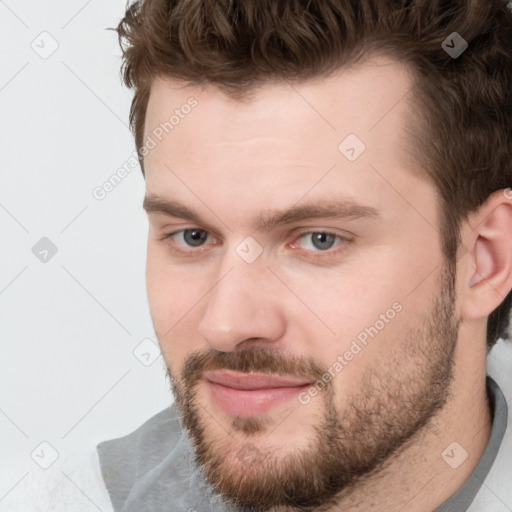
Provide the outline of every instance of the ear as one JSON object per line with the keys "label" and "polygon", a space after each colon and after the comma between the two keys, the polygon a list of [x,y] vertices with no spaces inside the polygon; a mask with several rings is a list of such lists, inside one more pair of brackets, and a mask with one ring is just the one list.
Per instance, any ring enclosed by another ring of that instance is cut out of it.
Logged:
{"label": "ear", "polygon": [[487,200],[468,220],[462,228],[461,235],[462,241],[468,252],[461,261],[460,275],[463,280],[460,284],[461,302],[461,316],[469,320],[474,320],[487,317],[501,304],[512,288],[512,189],[502,189],[491,194]]}

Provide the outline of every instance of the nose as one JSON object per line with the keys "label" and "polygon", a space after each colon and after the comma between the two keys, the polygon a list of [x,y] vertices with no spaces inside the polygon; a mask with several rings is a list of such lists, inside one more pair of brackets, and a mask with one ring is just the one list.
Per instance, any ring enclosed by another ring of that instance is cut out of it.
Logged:
{"label": "nose", "polygon": [[233,264],[228,267],[207,296],[207,305],[198,327],[199,332],[211,348],[225,352],[257,346],[267,346],[272,345],[283,336],[286,329],[282,304],[279,300],[279,292],[278,283],[274,275],[268,270],[263,262],[246,263],[245,261],[233,259]]}

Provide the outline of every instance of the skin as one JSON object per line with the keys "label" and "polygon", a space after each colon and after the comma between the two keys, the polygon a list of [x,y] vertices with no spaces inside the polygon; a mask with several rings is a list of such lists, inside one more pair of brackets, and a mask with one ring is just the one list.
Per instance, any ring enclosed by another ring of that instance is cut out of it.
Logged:
{"label": "skin", "polygon": [[[157,77],[153,83],[146,118],[146,136],[193,95],[199,104],[145,156],[146,194],[178,201],[199,214],[201,222],[157,212],[148,212],[147,291],[153,323],[176,394],[185,392],[188,384],[181,379],[185,363],[193,354],[220,351],[236,360],[239,355],[256,349],[289,360],[316,361],[321,368],[330,368],[361,331],[372,325],[396,302],[403,307],[332,380],[328,389],[305,405],[296,400],[287,401],[253,422],[237,422],[216,407],[201,380],[190,399],[198,414],[203,435],[224,464],[219,471],[230,482],[248,472],[237,455],[250,443],[257,453],[271,458],[274,469],[291,453],[308,452],[329,404],[347,426],[357,425],[350,402],[362,404],[368,393],[375,395],[370,409],[381,412],[382,420],[396,418],[396,430],[404,429],[416,403],[432,391],[428,379],[439,365],[428,365],[432,358],[454,364],[450,376],[438,377],[436,383],[446,385],[445,402],[412,437],[373,470],[350,484],[322,509],[352,511],[433,510],[460,488],[478,463],[490,436],[491,420],[485,385],[485,331],[487,318],[512,288],[512,199],[499,190],[462,225],[462,245],[456,262],[456,300],[443,332],[426,329],[440,319],[433,305],[450,276],[444,275],[435,187],[428,181],[407,151],[408,92],[412,85],[410,71],[397,61],[377,56],[359,66],[339,72],[329,78],[293,85],[282,83],[263,86],[245,103],[230,99],[213,86],[203,88]],[[255,220],[262,213],[332,199],[347,199],[377,209],[380,216],[354,219],[311,218],[268,229],[256,229]],[[340,153],[337,146],[351,132],[364,142],[366,149],[353,163]],[[209,237],[201,247],[190,247],[179,233],[162,241],[165,235],[193,228],[207,230]],[[455,470],[440,455],[455,440],[469,455]],[[249,264],[235,250],[247,237],[253,237],[262,249],[261,255]],[[330,250],[322,251],[313,245],[310,232],[326,232],[341,236]],[[445,349],[454,333],[452,356]],[[379,421],[372,439],[379,439]]]}

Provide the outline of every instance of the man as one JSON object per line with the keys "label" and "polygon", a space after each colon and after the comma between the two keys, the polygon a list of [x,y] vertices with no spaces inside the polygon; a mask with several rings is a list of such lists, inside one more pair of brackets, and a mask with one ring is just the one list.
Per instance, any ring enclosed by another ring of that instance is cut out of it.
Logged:
{"label": "man", "polygon": [[501,338],[506,338],[512,297],[512,139],[512,14],[503,0],[401,1],[381,0],[247,1],[145,0],[129,7],[117,30],[124,49],[123,79],[136,90],[130,115],[146,183],[144,207],[148,215],[147,291],[152,318],[176,402],[127,436],[98,445],[101,476],[115,512],[237,510],[274,511],[512,511],[511,474],[512,439],[503,379],[487,377],[487,358],[495,376],[509,372],[511,348]]}

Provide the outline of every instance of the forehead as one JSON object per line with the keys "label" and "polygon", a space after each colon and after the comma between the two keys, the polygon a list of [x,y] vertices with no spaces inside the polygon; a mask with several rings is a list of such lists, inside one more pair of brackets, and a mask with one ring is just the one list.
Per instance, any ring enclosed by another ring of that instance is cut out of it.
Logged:
{"label": "forehead", "polygon": [[231,206],[244,210],[251,208],[250,198],[256,197],[277,207],[285,207],[307,193],[313,198],[330,191],[334,194],[343,191],[346,198],[357,201],[362,194],[373,200],[376,208],[383,202],[406,198],[406,202],[421,200],[413,196],[419,180],[422,187],[428,187],[428,182],[409,153],[410,146],[405,128],[406,122],[410,120],[413,81],[410,69],[400,62],[386,57],[375,57],[346,69],[340,70],[329,77],[298,83],[280,83],[268,84],[258,89],[246,101],[231,99],[214,86],[186,86],[175,80],[157,78],[152,85],[146,116],[145,136],[155,139],[155,146],[145,158],[146,184],[148,192],[170,197],[184,194],[195,200],[208,197],[220,210],[228,194]]}
{"label": "forehead", "polygon": [[[265,119],[268,108],[278,113],[280,104],[290,117],[295,113],[289,108],[295,105],[313,109],[331,129],[342,128],[343,123],[357,126],[356,120],[367,111],[372,113],[369,120],[360,119],[362,128],[368,129],[396,105],[412,87],[412,70],[407,64],[387,56],[382,55],[371,57],[348,67],[342,68],[327,77],[322,77],[300,82],[281,81],[271,82],[250,90],[247,98],[237,99],[229,97],[214,85],[199,86],[167,77],[158,77],[154,79],[147,108],[145,130],[146,134],[160,122],[165,122],[173,111],[183,105],[192,95],[200,101],[202,115],[212,122],[216,121],[219,128],[226,128],[226,119],[215,116],[220,110],[229,115],[250,115],[255,123]],[[342,107],[344,111],[343,119],[337,119],[338,107]]]}
{"label": "forehead", "polygon": [[[403,63],[386,56],[375,56],[348,68],[343,68],[329,77],[298,83],[279,82],[262,86],[251,93],[248,100],[231,99],[213,85],[201,87],[166,78],[156,78],[152,85],[145,118],[145,137],[151,137],[155,129],[158,146],[172,145],[195,144],[195,151],[204,143],[214,146],[243,145],[260,144],[254,139],[271,138],[280,139],[280,144],[266,150],[282,154],[298,140],[306,151],[310,148],[308,142],[314,142],[317,147],[319,137],[323,138],[325,143],[335,147],[350,133],[356,134],[367,146],[382,139],[382,134],[389,136],[389,129],[394,130],[395,156],[409,159],[404,124],[411,116],[407,103],[412,99],[411,91],[413,86],[411,70]],[[152,158],[160,154],[157,148],[144,159],[150,165]],[[191,100],[197,105],[190,107]]]}

